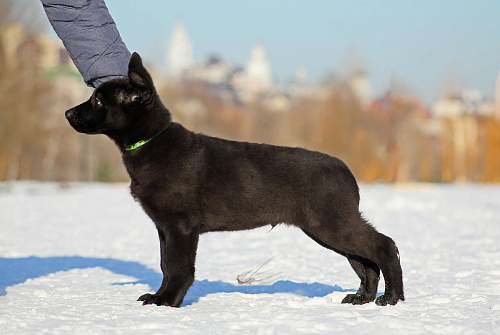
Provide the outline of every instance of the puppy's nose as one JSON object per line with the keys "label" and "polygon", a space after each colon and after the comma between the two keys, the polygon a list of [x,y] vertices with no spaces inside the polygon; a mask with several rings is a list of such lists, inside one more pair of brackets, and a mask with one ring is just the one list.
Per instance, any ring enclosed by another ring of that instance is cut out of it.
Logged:
{"label": "puppy's nose", "polygon": [[67,118],[68,120],[72,118],[74,114],[74,110],[72,109],[68,110],[65,113],[66,120]]}

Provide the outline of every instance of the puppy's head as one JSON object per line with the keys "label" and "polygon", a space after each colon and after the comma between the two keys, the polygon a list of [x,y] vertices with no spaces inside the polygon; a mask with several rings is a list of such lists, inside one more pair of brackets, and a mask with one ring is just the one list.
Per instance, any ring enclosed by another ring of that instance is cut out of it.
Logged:
{"label": "puppy's head", "polygon": [[158,98],[150,75],[144,67],[140,56],[135,52],[131,58],[129,65],[128,78],[113,79],[100,85],[93,93],[89,100],[77,106],[66,111],[65,116],[73,128],[79,132],[89,134],[117,134],[128,130],[138,119],[141,115],[141,111],[151,104]]}

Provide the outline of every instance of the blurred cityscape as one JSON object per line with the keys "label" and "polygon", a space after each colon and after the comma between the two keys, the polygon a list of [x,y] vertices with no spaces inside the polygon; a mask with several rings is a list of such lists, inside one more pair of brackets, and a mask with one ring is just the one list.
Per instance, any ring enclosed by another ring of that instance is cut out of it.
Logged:
{"label": "blurred cityscape", "polygon": [[[425,103],[416,95],[409,94],[394,80],[382,96],[374,95],[368,70],[359,64],[342,70],[343,76],[330,75],[318,82],[309,82],[306,69],[299,68],[293,81],[278,85],[273,82],[272,67],[266,56],[266,47],[258,43],[249,47],[247,64],[234,64],[219,56],[210,56],[201,60],[194,60],[192,54],[193,43],[183,22],[177,22],[168,41],[165,62],[161,67],[146,63],[153,76],[161,98],[174,115],[174,120],[195,131],[231,139],[303,147],[337,156],[346,162],[360,181],[406,182],[411,181],[436,182],[500,182],[500,76],[497,81],[494,97],[484,97],[480,91],[458,89],[452,83],[437,101]],[[60,41],[46,33],[40,33],[17,22],[2,23],[0,15],[0,180],[34,179],[39,180],[74,181],[80,180],[121,181],[128,180],[119,152],[112,142],[103,136],[89,136],[76,133],[65,120],[63,111],[88,99],[92,90],[85,85]]]}

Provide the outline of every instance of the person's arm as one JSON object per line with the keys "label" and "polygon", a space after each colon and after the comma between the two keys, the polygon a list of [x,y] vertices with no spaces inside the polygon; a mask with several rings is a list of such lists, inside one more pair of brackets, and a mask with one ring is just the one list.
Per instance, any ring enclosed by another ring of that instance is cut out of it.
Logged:
{"label": "person's arm", "polygon": [[108,80],[119,77],[126,77],[131,54],[122,40],[114,22],[103,0],[41,0],[45,11],[50,22],[56,33],[63,42],[69,54],[82,76],[87,85],[96,87]]}

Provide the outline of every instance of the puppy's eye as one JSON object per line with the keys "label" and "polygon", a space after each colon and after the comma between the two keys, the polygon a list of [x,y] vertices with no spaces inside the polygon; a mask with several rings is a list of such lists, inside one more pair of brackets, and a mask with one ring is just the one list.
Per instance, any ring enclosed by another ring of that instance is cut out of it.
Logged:
{"label": "puppy's eye", "polygon": [[95,98],[95,104],[99,107],[103,106],[102,105],[102,103],[100,99],[99,98]]}

